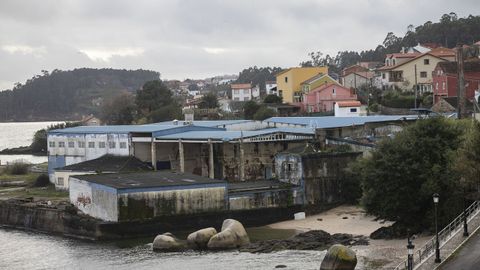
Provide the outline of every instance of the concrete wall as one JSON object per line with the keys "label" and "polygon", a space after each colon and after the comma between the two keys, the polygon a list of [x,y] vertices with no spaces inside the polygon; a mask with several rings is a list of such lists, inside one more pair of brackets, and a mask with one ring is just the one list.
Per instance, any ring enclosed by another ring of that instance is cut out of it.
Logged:
{"label": "concrete wall", "polygon": [[234,194],[229,194],[229,210],[245,210],[267,208],[274,208],[289,207],[295,205],[299,205],[303,204],[303,192],[299,189],[286,189],[284,190],[277,190],[263,191]]}
{"label": "concrete wall", "polygon": [[301,185],[302,180],[303,176],[303,167],[301,155],[285,153],[280,153],[275,156],[275,174],[278,180],[282,182],[297,185]]}
{"label": "concrete wall", "polygon": [[[54,173],[53,178],[51,179],[55,185],[56,190],[68,190],[69,188],[69,178],[72,176],[78,175],[95,174],[95,172],[84,172],[64,171],[59,171],[57,169]],[[63,184],[61,183],[62,181],[58,178],[63,178]]]}
{"label": "concrete wall", "polygon": [[153,191],[138,192],[130,191],[118,195],[119,220],[122,221],[142,219],[147,219],[162,216],[166,216],[224,211],[226,208],[226,187],[223,183],[222,185],[204,185],[197,187],[169,187],[170,190],[164,189]]}
{"label": "concrete wall", "polygon": [[101,219],[105,221],[118,221],[117,191],[112,188],[92,183],[78,179],[74,177],[70,178],[69,194],[70,202],[74,205],[81,211],[89,216]]}

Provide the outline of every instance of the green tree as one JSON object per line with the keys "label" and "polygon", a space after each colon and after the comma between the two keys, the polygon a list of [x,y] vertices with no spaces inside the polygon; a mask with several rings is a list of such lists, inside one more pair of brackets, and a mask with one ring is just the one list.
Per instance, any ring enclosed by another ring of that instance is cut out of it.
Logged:
{"label": "green tree", "polygon": [[199,106],[199,108],[204,109],[209,109],[218,108],[219,106],[218,100],[216,94],[211,92],[209,93],[208,93],[203,96],[202,97]]}
{"label": "green tree", "polygon": [[246,102],[243,105],[243,110],[245,119],[253,119],[255,114],[258,110],[260,107],[261,106],[254,101],[251,100]]}
{"label": "green tree", "polygon": [[464,184],[466,184],[466,187],[474,191],[479,192],[480,188],[480,123],[475,121],[467,131],[463,142],[459,150],[457,155],[455,155],[455,164],[454,166],[457,171],[464,180]]}
{"label": "green tree", "polygon": [[283,100],[282,97],[273,94],[269,94],[271,95],[268,95],[264,98],[263,103],[270,104],[282,104]]}
{"label": "green tree", "polygon": [[103,104],[101,114],[101,118],[104,123],[112,125],[119,125],[130,124],[133,122],[136,109],[135,100],[131,94],[127,92],[123,92],[115,97],[111,100]]}
{"label": "green tree", "polygon": [[172,93],[161,80],[153,80],[145,83],[142,89],[137,91],[136,102],[140,119],[137,122],[156,122],[170,120],[181,117],[181,109],[177,102],[172,97]]}
{"label": "green tree", "polygon": [[362,159],[353,167],[355,173],[361,179],[364,193],[362,201],[368,213],[375,215],[380,218],[396,221],[400,224],[407,225],[414,229],[424,228],[432,225],[432,193],[439,193],[441,197],[439,208],[440,224],[446,224],[461,211],[460,191],[458,187],[458,177],[452,169],[452,156],[458,148],[461,142],[462,128],[455,122],[440,117],[418,121],[397,134],[395,138],[383,141],[369,158]]}
{"label": "green tree", "polygon": [[274,110],[269,108],[265,106],[260,106],[260,107],[255,113],[253,116],[254,121],[255,120],[259,120],[261,121],[271,117],[275,116],[276,114]]}

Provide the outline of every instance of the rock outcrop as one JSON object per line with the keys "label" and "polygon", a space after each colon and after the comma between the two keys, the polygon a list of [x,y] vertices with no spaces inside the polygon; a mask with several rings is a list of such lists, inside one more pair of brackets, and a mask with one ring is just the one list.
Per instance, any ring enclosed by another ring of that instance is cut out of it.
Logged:
{"label": "rock outcrop", "polygon": [[354,270],[357,263],[357,258],[355,252],[349,248],[339,244],[337,244],[330,247],[327,252],[320,266],[320,270]]}
{"label": "rock outcrop", "polygon": [[232,219],[227,219],[223,221],[221,232],[214,235],[209,241],[207,245],[209,249],[213,249],[217,250],[222,249],[231,249],[238,248],[245,245],[249,244],[250,242],[248,235],[245,230],[244,226],[236,220]]}
{"label": "rock outcrop", "polygon": [[158,251],[163,251],[167,252],[174,251],[179,251],[183,250],[187,247],[186,246],[185,242],[178,239],[172,234],[167,232],[163,234],[156,236],[153,242],[153,250]]}
{"label": "rock outcrop", "polygon": [[287,250],[324,250],[334,244],[341,244],[350,246],[357,245],[368,245],[369,243],[367,238],[361,235],[357,236],[349,234],[334,234],[332,235],[322,230],[314,230],[302,233],[301,233],[288,239],[278,240],[268,240],[255,242],[241,248],[240,251],[256,253],[267,253],[276,251]]}
{"label": "rock outcrop", "polygon": [[217,232],[215,228],[211,227],[203,229],[202,229],[192,233],[188,235],[187,240],[188,246],[193,249],[206,249],[209,241],[213,236],[217,234]]}

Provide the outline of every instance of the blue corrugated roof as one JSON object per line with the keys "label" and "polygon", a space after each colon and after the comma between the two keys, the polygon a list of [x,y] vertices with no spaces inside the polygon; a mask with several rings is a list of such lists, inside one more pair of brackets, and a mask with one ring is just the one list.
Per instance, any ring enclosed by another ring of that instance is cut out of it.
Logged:
{"label": "blue corrugated roof", "polygon": [[387,116],[369,116],[347,117],[336,117],[332,116],[316,117],[273,117],[265,120],[265,122],[272,123],[281,123],[286,124],[301,125],[306,127],[317,128],[330,128],[345,127],[355,125],[362,125],[366,123],[379,122],[393,121],[406,120],[414,120],[419,118],[415,115],[389,115]]}
{"label": "blue corrugated roof", "polygon": [[253,120],[218,120],[214,121],[193,121],[192,125],[184,125],[184,121],[178,121],[176,126],[173,121],[168,121],[156,123],[140,125],[119,125],[97,126],[81,126],[69,128],[52,130],[48,133],[53,134],[93,134],[116,133],[125,134],[134,132],[137,133],[149,133],[160,132],[170,130],[176,130],[176,132],[181,132],[184,128],[200,130],[203,128],[219,128],[223,129],[223,126],[227,125],[251,122]]}
{"label": "blue corrugated roof", "polygon": [[308,128],[271,128],[267,129],[248,131],[207,131],[191,131],[160,136],[157,136],[156,139],[161,140],[176,140],[180,139],[185,140],[209,140],[207,139],[226,141],[237,140],[241,138],[247,138],[276,133],[287,133],[303,135],[314,135],[315,133],[314,129]]}

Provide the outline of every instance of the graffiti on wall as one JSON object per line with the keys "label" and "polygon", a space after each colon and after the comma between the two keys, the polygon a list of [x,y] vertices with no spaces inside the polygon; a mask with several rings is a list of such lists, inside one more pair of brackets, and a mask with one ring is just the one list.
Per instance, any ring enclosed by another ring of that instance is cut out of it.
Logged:
{"label": "graffiti on wall", "polygon": [[92,202],[91,197],[87,196],[89,195],[85,195],[82,193],[80,193],[77,197],[76,203],[77,207],[81,206],[86,207],[86,206],[91,204]]}

